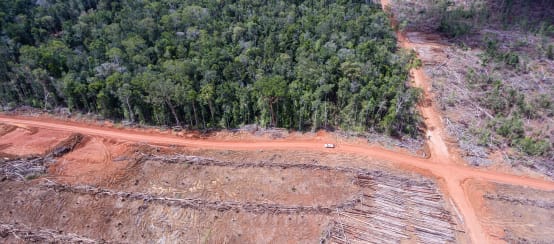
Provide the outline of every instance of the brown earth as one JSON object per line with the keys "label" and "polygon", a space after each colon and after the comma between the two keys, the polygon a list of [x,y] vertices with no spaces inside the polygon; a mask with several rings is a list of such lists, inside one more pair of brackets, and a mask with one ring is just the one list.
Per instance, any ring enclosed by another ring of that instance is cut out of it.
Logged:
{"label": "brown earth", "polygon": [[471,195],[471,202],[478,215],[481,216],[480,221],[483,227],[495,241],[513,243],[550,243],[554,242],[554,226],[552,222],[554,219],[554,191],[540,191],[517,186],[479,181],[480,180],[469,180],[464,183],[465,190]]}
{"label": "brown earth", "polygon": [[101,182],[114,181],[114,177],[128,166],[129,162],[126,156],[128,154],[129,146],[127,143],[118,142],[112,139],[108,139],[96,137],[87,137],[80,145],[71,152],[58,159],[56,163],[50,166],[49,173],[57,176],[60,182],[78,182],[86,184],[97,184]]}

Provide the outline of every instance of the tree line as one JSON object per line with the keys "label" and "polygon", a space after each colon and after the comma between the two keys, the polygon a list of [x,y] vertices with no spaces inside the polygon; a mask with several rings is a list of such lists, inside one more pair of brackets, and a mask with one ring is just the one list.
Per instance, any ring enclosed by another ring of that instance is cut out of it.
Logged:
{"label": "tree line", "polygon": [[3,107],[27,105],[45,109],[68,107],[71,111],[97,113],[106,118],[147,124],[188,126],[192,128],[233,128],[250,123],[301,130],[338,127],[348,130],[385,132],[392,135],[417,135],[419,119],[415,107],[420,95],[420,90],[407,86],[408,70],[418,64],[413,54],[397,49],[395,35],[380,7],[368,1],[344,0],[237,0],[233,1],[151,0],[136,1],[124,0],[15,0],[0,2],[0,102]]}

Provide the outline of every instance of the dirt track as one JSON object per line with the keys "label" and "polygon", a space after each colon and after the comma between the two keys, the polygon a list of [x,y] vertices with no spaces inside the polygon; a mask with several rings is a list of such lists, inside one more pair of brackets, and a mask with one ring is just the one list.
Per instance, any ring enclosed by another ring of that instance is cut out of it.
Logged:
{"label": "dirt track", "polygon": [[286,139],[279,139],[268,141],[221,141],[209,139],[186,139],[168,135],[155,135],[149,133],[88,126],[54,120],[46,122],[43,118],[38,121],[27,118],[16,118],[8,116],[0,115],[0,121],[13,124],[24,124],[30,126],[60,131],[70,131],[89,135],[135,142],[143,142],[152,144],[184,146],[190,148],[236,150],[284,149],[306,150],[327,152],[331,150],[335,153],[350,153],[363,155],[378,160],[390,161],[401,166],[414,167],[422,172],[426,171],[440,178],[463,180],[469,178],[477,178],[494,182],[524,186],[544,190],[554,190],[554,182],[545,180],[488,171],[461,165],[446,165],[435,163],[435,160],[430,160],[387,150],[376,146],[368,146],[349,144],[340,144],[334,149],[326,149],[322,146],[323,141],[315,140],[298,142]]}
{"label": "dirt track", "polygon": [[314,152],[330,152],[340,154],[354,154],[367,156],[376,160],[386,161],[405,169],[438,178],[444,192],[450,196],[461,215],[471,238],[474,243],[482,243],[486,240],[491,241],[487,235],[483,232],[475,212],[463,187],[463,183],[469,179],[476,179],[484,181],[521,186],[550,191],[554,191],[554,182],[546,180],[513,175],[468,167],[458,162],[447,163],[450,157],[445,158],[436,156],[429,159],[420,158],[409,155],[391,151],[378,147],[344,143],[338,144],[336,149],[326,149],[321,146],[326,142],[320,139],[314,139],[298,141],[287,139],[247,141],[249,140],[224,141],[213,139],[185,139],[174,136],[126,130],[103,128],[80,124],[53,120],[49,121],[42,118],[38,121],[30,118],[20,118],[5,116],[0,116],[0,121],[6,123],[30,126],[63,132],[75,132],[88,135],[134,142],[144,142],[152,144],[169,145],[177,145],[193,149],[244,150],[276,149],[283,150],[308,150]]}

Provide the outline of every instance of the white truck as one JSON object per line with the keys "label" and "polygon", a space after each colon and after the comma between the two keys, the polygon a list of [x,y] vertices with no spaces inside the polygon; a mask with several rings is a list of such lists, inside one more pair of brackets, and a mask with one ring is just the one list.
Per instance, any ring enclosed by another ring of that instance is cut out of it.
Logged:
{"label": "white truck", "polygon": [[324,144],[324,148],[335,148],[335,144]]}

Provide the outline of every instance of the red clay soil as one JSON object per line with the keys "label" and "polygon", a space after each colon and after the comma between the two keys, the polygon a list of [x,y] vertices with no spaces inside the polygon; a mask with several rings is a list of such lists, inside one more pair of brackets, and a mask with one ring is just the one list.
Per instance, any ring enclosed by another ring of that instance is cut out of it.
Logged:
{"label": "red clay soil", "polygon": [[[411,70],[415,86],[423,90],[423,99],[425,102],[418,107],[427,128],[426,135],[429,139],[427,143],[431,153],[430,161],[436,164],[451,165],[453,166],[442,167],[441,172],[434,172],[435,175],[443,179],[441,186],[443,190],[453,201],[458,210],[462,216],[468,235],[473,243],[488,243],[492,242],[491,237],[483,230],[476,213],[470,201],[470,197],[464,190],[462,185],[464,181],[470,178],[479,177],[478,175],[465,175],[453,167],[465,164],[459,155],[450,153],[444,139],[446,135],[441,117],[433,102],[433,96],[431,92],[431,82],[422,68]],[[397,31],[398,45],[403,48],[415,50],[415,45],[426,46],[432,49],[440,49],[441,47],[435,43],[431,42],[424,43],[419,39],[417,44],[412,42],[403,31]],[[382,0],[381,3],[384,10],[391,6],[389,0]],[[391,12],[391,24],[395,27],[397,22]],[[525,184],[532,183],[520,178],[514,180]],[[554,189],[554,184],[550,182],[546,182],[547,188]],[[510,176],[504,175],[498,178],[509,181]],[[486,180],[496,181],[490,178]],[[485,171],[480,171],[480,173],[485,173]],[[485,174],[490,174],[493,172],[488,172]],[[532,185],[538,186],[533,183]]]}
{"label": "red clay soil", "polygon": [[130,173],[114,184],[109,185],[109,189],[134,192],[143,192],[159,196],[179,198],[185,197],[190,198],[197,198],[212,201],[259,202],[276,204],[313,206],[318,205],[326,206],[342,204],[360,191],[352,182],[352,175],[326,171],[312,171],[307,176],[306,171],[297,169],[290,169],[285,172],[281,169],[261,168],[236,168],[229,171],[229,168],[208,166],[198,167],[185,164],[169,164],[157,161],[147,161],[139,165],[140,170]]}
{"label": "red clay soil", "polygon": [[488,208],[485,203],[483,196],[487,191],[494,191],[493,184],[474,179],[466,179],[462,184],[462,186],[469,198],[473,208],[476,213],[480,215],[479,220],[483,230],[487,233],[493,242],[500,242],[503,235],[502,229],[496,226],[490,225],[486,226],[481,223],[488,221],[486,220],[490,218],[491,211],[493,210]]}
{"label": "red clay soil", "polygon": [[18,126],[15,130],[5,134],[0,141],[0,145],[8,142],[7,146],[2,146],[3,153],[20,156],[35,154],[39,155],[44,153],[54,145],[70,136],[72,132],[64,131],[40,130],[30,127],[22,127]]}
{"label": "red clay soil", "polygon": [[83,184],[97,184],[101,182],[113,182],[118,175],[122,174],[122,170],[128,167],[128,162],[124,156],[129,150],[129,146],[125,143],[115,141],[97,137],[88,137],[80,144],[81,146],[76,148],[71,152],[65,155],[54,164],[49,167],[49,174],[59,176],[59,182],[79,182]]}
{"label": "red clay soil", "polygon": [[[424,119],[424,122],[427,128],[426,135],[429,139],[427,143],[432,155],[430,159],[433,163],[440,164],[466,165],[458,154],[449,152],[446,142],[443,139],[446,135],[441,116],[433,102],[429,79],[422,68],[412,70],[414,85],[423,90],[423,99],[430,102],[419,107],[420,112]],[[470,196],[468,196],[461,185],[470,176],[463,176],[453,171],[454,166],[449,169],[444,171],[441,176],[445,180],[443,184],[444,191],[454,202],[458,210],[462,214],[466,229],[473,243],[488,243],[493,241],[490,236],[483,230],[475,211],[471,205]],[[398,32],[399,45],[404,48],[410,49],[414,48],[414,44],[407,38],[404,33]]]}

